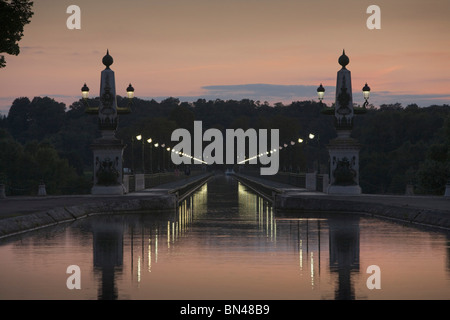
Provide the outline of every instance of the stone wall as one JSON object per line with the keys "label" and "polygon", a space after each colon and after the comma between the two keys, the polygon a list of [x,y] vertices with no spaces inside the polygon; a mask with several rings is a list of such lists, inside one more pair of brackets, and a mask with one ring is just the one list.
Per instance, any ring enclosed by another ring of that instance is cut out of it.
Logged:
{"label": "stone wall", "polygon": [[341,198],[334,198],[326,196],[312,197],[314,196],[291,196],[283,194],[276,194],[275,198],[274,205],[278,212],[286,211],[330,212],[350,213],[367,214],[376,217],[378,217],[435,227],[450,229],[450,214],[445,211],[420,208],[404,207],[382,203],[376,203],[359,200],[355,197],[350,200],[345,200]]}

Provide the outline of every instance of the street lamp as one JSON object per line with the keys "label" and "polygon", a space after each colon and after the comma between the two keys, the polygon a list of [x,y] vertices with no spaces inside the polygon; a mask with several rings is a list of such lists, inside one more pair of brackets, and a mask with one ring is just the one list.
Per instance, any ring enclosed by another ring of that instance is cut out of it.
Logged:
{"label": "street lamp", "polygon": [[83,87],[81,89],[82,93],[82,97],[84,101],[88,99],[89,95],[89,89],[86,84],[86,82]]}
{"label": "street lamp", "polygon": [[136,138],[138,141],[142,141],[142,173],[145,174],[145,164],[144,149],[145,149],[144,146],[144,141],[142,135],[137,135]]}
{"label": "street lamp", "polygon": [[162,172],[165,172],[165,151],[164,153],[165,149],[165,144],[161,144],[162,160]]}
{"label": "street lamp", "polygon": [[82,101],[85,106],[85,112],[87,113],[94,114],[98,114],[99,108],[91,107],[90,107],[88,102],[89,94],[89,86],[88,88],[85,82],[84,85],[81,89],[82,95]]}
{"label": "street lamp", "polygon": [[150,139],[147,139],[147,142],[150,146],[150,174],[154,173],[153,172],[152,167],[152,150],[153,146],[152,142],[152,138],[148,138]]}
{"label": "street lamp", "polygon": [[[303,155],[302,150],[302,145],[304,141],[304,139],[302,138],[298,138],[298,142],[300,146],[299,150],[300,148],[299,161],[300,161]],[[297,167],[298,172],[299,172],[303,169],[299,166],[301,165],[299,163]]]}
{"label": "street lamp", "polygon": [[130,82],[129,87],[128,85],[126,92],[127,90],[127,95],[130,100],[134,98],[134,89],[131,84]]}
{"label": "street lamp", "polygon": [[[161,171],[160,170],[160,167],[159,154],[158,150],[156,150],[157,158],[157,172]],[[156,148],[158,148],[159,147],[159,143],[155,143],[154,146]]]}
{"label": "street lamp", "polygon": [[[318,135],[317,138],[318,147],[317,148],[318,152],[317,150],[317,154],[318,168],[317,173],[320,174],[320,135]],[[309,139],[313,140],[315,137],[316,136],[312,133],[309,134]]]}
{"label": "street lamp", "polygon": [[166,150],[168,152],[168,156],[167,159],[168,163],[166,164],[168,164],[168,168],[166,169],[170,170],[170,157],[171,159],[170,155],[171,149],[170,147],[167,147]]}
{"label": "street lamp", "polygon": [[363,94],[365,101],[363,105],[363,108],[366,108],[368,104],[368,100],[370,95],[370,87],[366,84],[368,83],[366,83],[362,90],[363,92]]}
{"label": "street lamp", "polygon": [[322,85],[321,83],[320,85],[317,89],[318,98],[320,102],[321,106],[322,105],[322,101],[324,97],[325,89]]}

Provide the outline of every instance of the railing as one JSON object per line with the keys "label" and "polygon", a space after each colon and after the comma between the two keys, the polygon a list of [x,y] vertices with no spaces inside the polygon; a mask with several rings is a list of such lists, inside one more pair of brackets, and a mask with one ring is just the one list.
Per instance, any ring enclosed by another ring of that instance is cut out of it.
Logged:
{"label": "railing", "polygon": [[[185,179],[188,177],[184,172],[177,172],[173,171],[175,172],[171,172],[148,174],[139,174],[133,175],[125,174],[123,179],[123,183],[125,188],[125,192],[128,193],[134,192],[164,184]],[[201,170],[194,170],[190,172],[190,176],[195,176],[205,172]]]}
{"label": "railing", "polygon": [[279,172],[275,175],[271,175],[261,176],[259,170],[248,170],[240,171],[240,173],[251,176],[257,177],[268,180],[286,184],[301,188],[307,189],[312,191],[327,192],[329,182],[329,178],[328,174],[304,173],[283,172]]}
{"label": "railing", "polygon": [[32,182],[18,186],[17,185],[0,183],[0,199],[5,198],[11,196],[42,196],[46,195],[49,190],[51,195],[69,195],[88,194],[92,186],[92,184],[86,181],[81,181],[77,184],[67,185],[55,185],[55,183],[48,185],[43,182],[32,181]]}
{"label": "railing", "polygon": [[[178,196],[177,197],[179,203],[185,199],[187,197],[200,188],[208,179],[214,175],[214,174],[210,172],[206,174],[205,174],[197,179],[187,179],[186,183],[182,185],[171,190],[170,193],[174,193]],[[206,172],[199,172],[199,174],[204,173]],[[198,174],[194,175],[195,176]]]}

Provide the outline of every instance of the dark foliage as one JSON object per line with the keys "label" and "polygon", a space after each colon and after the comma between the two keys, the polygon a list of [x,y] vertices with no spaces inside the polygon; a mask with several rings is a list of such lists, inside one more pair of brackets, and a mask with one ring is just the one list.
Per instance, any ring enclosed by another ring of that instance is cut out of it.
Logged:
{"label": "dark foliage", "polygon": [[[246,99],[240,101],[230,100],[210,100],[200,99],[192,103],[182,102],[175,98],[168,98],[160,102],[135,98],[131,114],[120,116],[116,136],[126,144],[124,155],[124,167],[138,171],[143,165],[141,154],[145,153],[145,171],[153,172],[170,168],[169,154],[160,146],[171,147],[178,142],[170,142],[172,132],[178,128],[184,128],[192,132],[194,120],[202,120],[203,131],[209,128],[226,129],[280,129],[280,146],[288,145],[280,152],[280,171],[302,172],[320,169],[321,173],[328,173],[328,154],[326,146],[336,135],[332,117],[321,113],[322,108],[318,103],[310,101],[295,101],[288,105],[279,103],[273,106]],[[432,194],[442,194],[447,180],[450,176],[450,106],[431,106],[423,109],[411,104],[404,109],[399,103],[369,109],[367,113],[356,117],[352,135],[363,145],[360,154],[360,183],[364,193],[384,193],[403,194],[407,184],[413,184],[417,193]],[[92,169],[92,152],[89,145],[99,136],[96,117],[85,113],[83,104],[79,101],[71,105],[66,112],[64,105],[49,98],[19,98],[14,101],[7,117],[0,120],[0,126],[9,132],[4,132],[4,146],[0,171],[20,173],[24,180],[27,175],[36,179],[28,168],[37,152],[26,152],[28,144],[42,148],[42,142],[47,141],[46,148],[57,152],[50,157],[64,161],[77,177],[90,176]],[[118,104],[123,107],[128,103],[126,98],[118,97]],[[140,141],[135,140],[138,133],[144,138]],[[90,104],[95,105],[99,99],[91,99]],[[315,139],[308,139],[309,133],[314,133]],[[14,163],[18,168],[10,168],[8,163]],[[299,138],[303,138],[303,144],[298,143]],[[153,143],[146,143],[150,137]],[[57,166],[66,168],[61,163]],[[153,145],[159,143],[158,148]]]}
{"label": "dark foliage", "polygon": [[[0,0],[0,53],[4,53],[17,56],[20,52],[20,49],[18,43],[23,36],[24,26],[29,23],[33,13],[31,10],[33,2],[26,0],[14,0],[8,1],[4,0]],[[6,67],[6,61],[4,55],[0,55],[0,68]]]}

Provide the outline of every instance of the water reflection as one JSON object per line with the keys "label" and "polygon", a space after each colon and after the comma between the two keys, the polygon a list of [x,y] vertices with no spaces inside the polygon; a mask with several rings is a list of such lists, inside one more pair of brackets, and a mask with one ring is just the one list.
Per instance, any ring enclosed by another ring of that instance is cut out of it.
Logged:
{"label": "water reflection", "polygon": [[355,297],[352,281],[352,273],[359,273],[359,218],[356,216],[345,216],[331,215],[326,218],[307,218],[309,217],[296,218],[288,217],[276,218],[273,224],[278,223],[278,233],[289,236],[290,238],[280,237],[279,242],[283,241],[287,249],[294,246],[298,261],[298,265],[300,277],[309,277],[309,283],[312,290],[320,287],[320,282],[323,256],[328,254],[328,260],[324,261],[328,264],[329,274],[337,276],[333,282],[335,287],[334,292],[334,299],[354,299]]}
{"label": "water reflection", "polygon": [[100,273],[100,287],[98,291],[98,299],[117,299],[118,293],[115,281],[116,275],[122,272],[123,260],[123,237],[124,233],[123,226],[123,217],[117,216],[113,216],[102,220],[102,223],[98,223],[92,224],[93,257],[94,269],[96,273]]}
{"label": "water reflection", "polygon": [[352,282],[352,274],[359,272],[359,265],[360,261],[359,250],[360,250],[359,217],[351,215],[328,219],[329,233],[329,258],[330,270],[338,275],[337,287],[335,290],[335,299],[355,299],[355,294]]}
{"label": "water reflection", "polygon": [[[51,297],[54,293],[58,298],[107,299],[370,299],[398,299],[423,297],[418,289],[427,288],[434,298],[449,298],[450,276],[450,242],[448,234],[423,231],[409,227],[354,215],[292,212],[275,212],[270,203],[230,177],[218,176],[181,203],[176,211],[150,212],[141,214],[103,215],[94,216],[63,227],[49,228],[12,239],[0,245],[0,255],[5,258],[0,261],[0,288],[10,288],[10,294],[4,289],[0,289],[0,298],[23,297],[23,292],[16,293],[14,283],[29,273],[37,273],[42,276],[25,281],[34,281],[34,289],[27,290],[26,297]],[[70,292],[61,286],[65,279],[54,275],[69,264],[79,264],[84,276],[81,292]],[[371,264],[380,264],[383,271],[383,290],[376,292],[367,289],[365,268]],[[40,266],[36,260],[48,261]],[[410,282],[411,278],[422,283]],[[15,274],[16,267],[21,270]]]}

